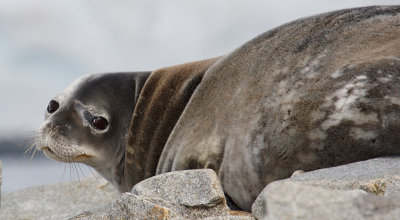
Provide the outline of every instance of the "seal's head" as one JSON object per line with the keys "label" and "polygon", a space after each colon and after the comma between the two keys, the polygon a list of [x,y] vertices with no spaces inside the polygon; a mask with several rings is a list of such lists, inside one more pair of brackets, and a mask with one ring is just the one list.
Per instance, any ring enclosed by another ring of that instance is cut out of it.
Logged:
{"label": "seal's head", "polygon": [[45,115],[45,120],[39,129],[37,141],[36,145],[39,150],[43,151],[45,155],[52,159],[63,162],[81,162],[93,167],[101,174],[115,185],[120,185],[119,183],[123,178],[120,172],[124,162],[124,157],[127,134],[135,104],[141,89],[149,73],[110,73],[108,74],[96,74],[84,76],[78,79],[61,93],[56,96],[49,102]]}

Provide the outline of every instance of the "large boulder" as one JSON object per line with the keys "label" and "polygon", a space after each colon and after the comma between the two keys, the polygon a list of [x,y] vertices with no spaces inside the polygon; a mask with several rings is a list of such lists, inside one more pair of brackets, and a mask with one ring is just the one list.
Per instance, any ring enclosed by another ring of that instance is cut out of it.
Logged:
{"label": "large boulder", "polygon": [[274,182],[268,185],[263,191],[252,206],[252,212],[259,220],[264,214],[266,219],[395,219],[400,217],[400,178],[400,157],[383,157],[330,168],[322,169],[305,173],[283,180]]}
{"label": "large boulder", "polygon": [[359,162],[357,162],[341,166],[318,170],[301,174],[287,180],[293,182],[301,182],[309,185],[318,186],[328,189],[339,189],[343,190],[356,189],[361,189],[373,194],[388,197],[392,196],[400,193],[400,159],[399,155],[394,157],[387,157],[377,158]]}
{"label": "large boulder", "polygon": [[312,186],[301,183],[289,182],[282,182],[278,181],[270,184],[264,192],[266,212],[265,219],[271,220],[276,219],[282,220],[289,219],[369,219],[399,219],[400,215],[400,195],[387,199],[372,195],[368,195],[364,190],[329,190],[319,187]]}
{"label": "large boulder", "polygon": [[217,176],[213,170],[209,169],[205,169],[201,170],[189,170],[177,172],[172,172],[152,177],[141,182],[135,185],[132,190],[132,193],[136,195],[154,199],[160,199],[182,205],[188,207],[212,207],[222,205],[223,209],[227,210],[224,194]]}

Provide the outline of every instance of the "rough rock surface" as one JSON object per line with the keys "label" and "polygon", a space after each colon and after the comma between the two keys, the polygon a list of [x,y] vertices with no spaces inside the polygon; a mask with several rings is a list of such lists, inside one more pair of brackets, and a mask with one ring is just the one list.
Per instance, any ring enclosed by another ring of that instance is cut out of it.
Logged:
{"label": "rough rock surface", "polygon": [[132,194],[149,198],[161,199],[167,201],[173,202],[188,207],[213,207],[217,205],[226,203],[223,191],[215,172],[209,169],[205,169],[203,170],[189,170],[177,172],[172,172],[161,175],[155,176],[152,178],[147,179],[135,185],[132,190]]}
{"label": "rough rock surface", "polygon": [[317,170],[298,175],[294,177],[272,183],[265,188],[253,205],[252,212],[256,218],[261,218],[263,214],[267,214],[267,219],[302,219],[319,218],[327,219],[327,215],[330,219],[400,219],[400,177],[400,157],[382,157],[335,167]]}
{"label": "rough rock surface", "polygon": [[70,182],[36,187],[32,187],[24,189],[4,195],[2,199],[2,206],[0,210],[0,219],[66,219],[88,210],[103,206],[119,196],[119,193],[115,190],[113,186],[100,177],[96,178],[92,176],[90,178],[75,182]]}
{"label": "rough rock surface", "polygon": [[254,219],[250,213],[231,211],[227,206],[223,192],[217,176],[214,171],[207,169],[191,170],[172,172],[152,177],[141,182],[134,186],[131,193],[125,193],[118,199],[105,209],[99,211],[87,212],[77,216],[72,219],[87,219],[130,218],[175,219],[192,219],[196,218],[223,219]]}
{"label": "rough rock surface", "polygon": [[389,199],[385,199],[374,195],[368,195],[364,190],[329,190],[300,183],[290,182],[274,182],[269,185],[264,192],[266,209],[266,214],[265,219],[398,219],[400,216],[400,196],[396,196]]}
{"label": "rough rock surface", "polygon": [[124,193],[121,197],[114,202],[108,207],[97,211],[91,212],[91,211],[83,213],[69,220],[84,220],[119,219],[172,219],[176,220],[183,219],[197,219],[220,220],[228,219],[247,220],[255,219],[250,213],[243,212],[229,211],[216,216],[206,217],[204,216],[215,215],[216,213],[206,209],[200,210],[189,210],[189,212],[183,208],[177,208],[176,205],[172,209],[165,207],[165,200],[164,205],[156,204],[156,202],[160,203],[160,201],[151,202],[144,198],[128,193]]}
{"label": "rough rock surface", "polygon": [[323,187],[327,189],[341,189],[345,190],[352,189],[361,189],[374,194],[389,197],[396,193],[400,193],[400,157],[396,156],[391,157],[385,157],[372,159],[353,163],[341,166],[317,170],[299,175],[289,179],[288,180],[295,182],[303,182],[310,185]]}
{"label": "rough rock surface", "polygon": [[167,208],[158,205],[130,193],[124,193],[115,201],[109,206],[105,207],[101,210],[93,211],[88,211],[84,213],[78,215],[71,219],[81,219],[79,220],[88,219],[130,219],[128,218],[136,219],[146,219],[144,218],[153,219],[168,219],[172,217],[178,217],[179,215]]}

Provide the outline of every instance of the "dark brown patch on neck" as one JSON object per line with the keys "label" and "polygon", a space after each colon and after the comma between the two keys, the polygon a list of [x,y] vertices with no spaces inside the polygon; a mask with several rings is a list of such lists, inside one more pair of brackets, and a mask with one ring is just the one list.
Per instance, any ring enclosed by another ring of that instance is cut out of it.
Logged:
{"label": "dark brown patch on neck", "polygon": [[216,62],[219,58],[215,58],[207,60],[189,63],[157,70],[152,73],[145,83],[135,107],[129,131],[129,135],[125,155],[125,165],[124,174],[126,186],[126,191],[128,191],[138,182],[142,180],[155,175],[158,162],[165,144],[170,134],[196,88],[201,81],[203,76],[210,66]]}

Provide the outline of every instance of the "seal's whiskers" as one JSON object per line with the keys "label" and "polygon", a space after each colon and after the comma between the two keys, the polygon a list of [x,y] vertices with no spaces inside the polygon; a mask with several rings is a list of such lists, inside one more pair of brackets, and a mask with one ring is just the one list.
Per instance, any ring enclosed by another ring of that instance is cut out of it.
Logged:
{"label": "seal's whiskers", "polygon": [[24,159],[28,159],[26,158],[30,157],[30,160],[31,162],[37,150],[36,145],[38,137],[38,135],[33,135],[27,138],[23,141],[22,145],[27,145],[26,149],[25,150],[23,155]]}

